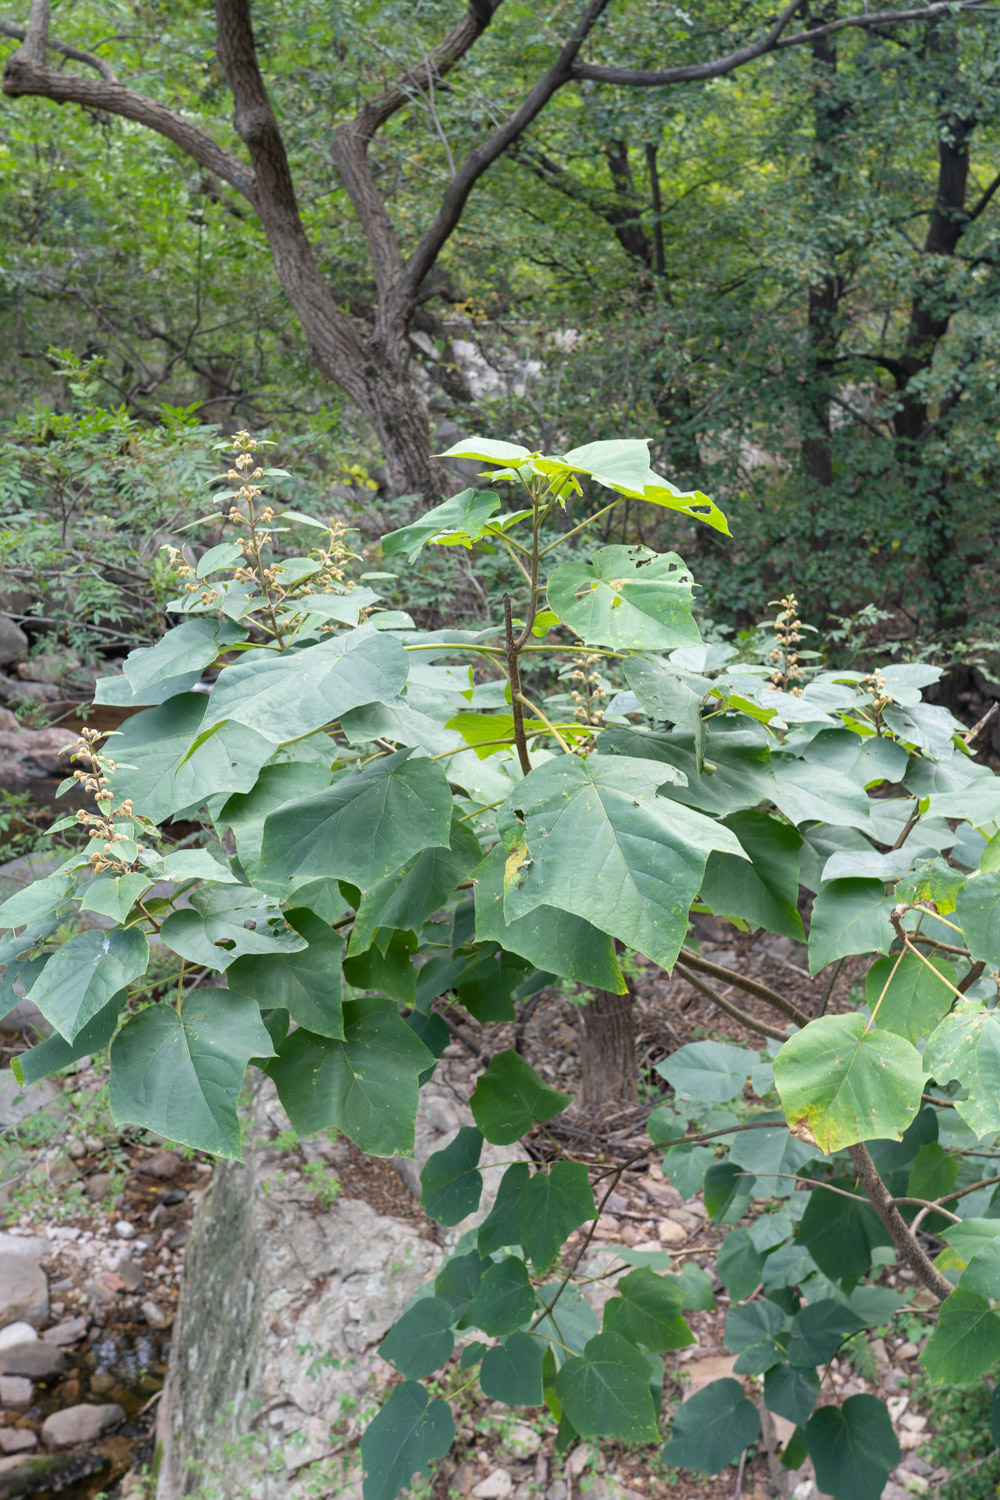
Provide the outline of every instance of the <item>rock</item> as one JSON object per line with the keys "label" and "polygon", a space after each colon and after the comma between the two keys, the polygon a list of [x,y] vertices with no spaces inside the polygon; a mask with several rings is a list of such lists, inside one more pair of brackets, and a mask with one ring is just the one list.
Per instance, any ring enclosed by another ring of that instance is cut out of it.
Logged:
{"label": "rock", "polygon": [[0,1405],[13,1408],[22,1408],[30,1406],[33,1398],[33,1386],[30,1380],[22,1376],[4,1375],[0,1379]]}
{"label": "rock", "polygon": [[141,1311],[149,1326],[158,1329],[167,1329],[173,1324],[173,1315],[163,1309],[149,1298],[141,1303]]}
{"label": "rock", "polygon": [[85,1336],[89,1327],[88,1320],[80,1315],[66,1320],[46,1330],[42,1336],[45,1341],[60,1346],[66,1346],[77,1342]]}
{"label": "rock", "polygon": [[49,1296],[47,1279],[38,1262],[29,1257],[0,1253],[0,1328],[22,1320],[36,1327],[48,1319]]}
{"label": "rock", "polygon": [[689,1231],[670,1218],[665,1218],[658,1223],[657,1230],[659,1239],[662,1245],[676,1247],[685,1243],[689,1237]]}
{"label": "rock", "polygon": [[32,1325],[25,1322],[17,1322],[8,1325],[0,1331],[0,1350],[21,1343],[30,1342],[38,1338],[38,1333]]}
{"label": "rock", "polygon": [[120,1239],[129,1240],[136,1238],[137,1230],[131,1222],[124,1220],[118,1220],[115,1225],[115,1233]]}
{"label": "rock", "polygon": [[177,1153],[169,1150],[162,1150],[157,1152],[140,1165],[138,1170],[145,1174],[167,1181],[172,1180],[180,1170],[182,1164],[181,1159]]}
{"label": "rock", "polygon": [[67,1154],[75,1160],[82,1158],[87,1155],[87,1149],[83,1141],[74,1137],[69,1139],[66,1146]]}
{"label": "rock", "polygon": [[515,1422],[513,1426],[507,1433],[507,1450],[513,1457],[522,1458],[537,1453],[541,1446],[542,1438],[539,1432],[525,1423]]}
{"label": "rock", "polygon": [[114,1377],[106,1371],[96,1371],[90,1377],[89,1383],[91,1391],[97,1395],[104,1396],[113,1390],[116,1384]]}
{"label": "rock", "polygon": [[23,1089],[19,1087],[10,1069],[0,1072],[0,1128],[5,1133],[15,1130],[28,1118],[46,1108],[52,1109],[58,1099],[61,1107],[61,1092],[51,1080],[46,1079]]}
{"label": "rock", "polygon": [[684,1366],[688,1378],[685,1400],[716,1379],[732,1377],[736,1356],[730,1355],[719,1355],[691,1361]]}
{"label": "rock", "polygon": [[36,1449],[38,1440],[34,1432],[25,1429],[9,1428],[0,1428],[0,1450],[5,1454],[11,1454],[30,1451]]}
{"label": "rock", "polygon": [[51,1034],[51,1027],[44,1019],[33,1001],[23,999],[0,1019],[0,1032],[12,1035],[27,1032],[34,1032],[44,1037]]}
{"label": "rock", "polygon": [[126,1256],[116,1267],[117,1274],[123,1283],[125,1290],[135,1293],[143,1289],[144,1282],[142,1270],[134,1261]]}
{"label": "rock", "polygon": [[513,1488],[513,1482],[510,1474],[506,1469],[500,1468],[495,1470],[486,1478],[473,1487],[471,1493],[475,1500],[505,1500],[511,1495]]}
{"label": "rock", "polygon": [[896,1350],[896,1359],[906,1361],[917,1359],[919,1352],[918,1346],[914,1342],[906,1341]]}
{"label": "rock", "polygon": [[81,669],[81,662],[76,653],[69,650],[58,652],[41,653],[29,662],[23,662],[15,669],[17,676],[24,680],[53,685],[60,685],[64,677]]}
{"label": "rock", "polygon": [[0,1459],[0,1500],[13,1500],[17,1497],[36,1492],[43,1486],[52,1485],[51,1493],[55,1491],[60,1474],[69,1469],[79,1469],[76,1455],[27,1452]]}
{"label": "rock", "polygon": [[32,1342],[26,1342],[0,1350],[0,1375],[18,1375],[40,1380],[46,1380],[63,1373],[66,1364],[64,1355],[59,1348],[36,1339]]}
{"label": "rock", "polygon": [[5,665],[18,660],[27,653],[29,646],[28,638],[18,625],[6,615],[0,615],[0,665]]}
{"label": "rock", "polygon": [[105,1173],[94,1173],[85,1179],[84,1187],[88,1199],[92,1202],[98,1202],[111,1195],[114,1185],[114,1180],[111,1174]]}
{"label": "rock", "polygon": [[62,1448],[95,1441],[107,1430],[125,1420],[125,1413],[122,1407],[116,1403],[101,1405],[84,1403],[53,1414],[46,1419],[41,1430],[42,1441],[48,1448]]}
{"label": "rock", "polygon": [[92,1306],[107,1307],[113,1306],[116,1301],[115,1291],[104,1280],[93,1278],[84,1283],[82,1290],[90,1301]]}
{"label": "rock", "polygon": [[[224,1500],[247,1498],[245,1445],[255,1443],[255,1500],[304,1500],[312,1494],[332,1492],[319,1466],[329,1452],[333,1418],[337,1442],[352,1443],[364,1426],[363,1410],[379,1398],[389,1371],[375,1356],[378,1344],[414,1295],[432,1279],[441,1262],[442,1250],[413,1224],[381,1215],[363,1200],[342,1194],[327,1212],[317,1215],[311,1185],[283,1174],[288,1164],[264,1142],[245,1147],[245,1164],[219,1162],[197,1212],[185,1255],[184,1279],[171,1344],[167,1381],[158,1408],[159,1500],[182,1500],[203,1488]],[[269,1081],[259,1087],[248,1122],[250,1140],[265,1136],[272,1126],[288,1129]],[[361,1500],[360,1481],[347,1475],[335,1485],[336,1500]]]}

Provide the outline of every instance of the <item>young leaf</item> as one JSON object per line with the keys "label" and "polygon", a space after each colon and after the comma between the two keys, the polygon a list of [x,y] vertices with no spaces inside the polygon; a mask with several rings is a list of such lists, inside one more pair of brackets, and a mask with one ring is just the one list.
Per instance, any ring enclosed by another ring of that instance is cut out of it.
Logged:
{"label": "young leaf", "polygon": [[516,1051],[508,1050],[494,1056],[478,1081],[470,1100],[473,1116],[486,1139],[495,1144],[509,1144],[518,1140],[529,1131],[536,1121],[546,1122],[572,1103],[572,1097],[549,1087]]}
{"label": "young leaf", "polygon": [[111,1046],[110,1106],[116,1124],[135,1124],[197,1149],[240,1161],[241,1153],[237,1106],[249,1058],[273,1056],[273,1048],[256,1003],[243,995],[224,989],[203,989],[188,994],[179,1013],[163,1002],[130,1017]]}
{"label": "young leaf", "polygon": [[434,1058],[400,1016],[395,1002],[379,999],[360,999],[343,1003],[344,1041],[315,1036],[304,1030],[295,1031],[279,1048],[275,1060],[266,1066],[294,1129],[304,1136],[329,1127],[340,1129],[370,1155],[412,1154],[419,1076]]}
{"label": "young leaf", "polygon": [[862,1140],[885,1138],[898,1140],[919,1109],[924,1079],[931,1066],[910,1043],[888,1031],[866,1031],[864,1017],[857,1012],[814,1019],[784,1043],[774,1060],[775,1080],[787,1120],[795,1136],[816,1145],[825,1155]]}
{"label": "young leaf", "polygon": [[980,873],[970,878],[958,894],[956,902],[955,915],[963,930],[965,940],[974,960],[980,960],[994,967],[1000,965],[1000,869]]}
{"label": "young leaf", "polygon": [[749,1231],[745,1228],[732,1230],[724,1241],[718,1252],[716,1266],[717,1274],[733,1300],[739,1300],[751,1295],[760,1283],[764,1260],[763,1255],[756,1250],[751,1240]]}
{"label": "young leaf", "polygon": [[56,1033],[24,1052],[14,1055],[11,1060],[11,1068],[20,1085],[28,1085],[50,1076],[80,1058],[103,1049],[110,1041],[117,1027],[120,1014],[127,998],[127,992],[123,990],[113,996],[101,1010],[84,1026],[78,1031],[73,1041],[69,1042]]}
{"label": "young leaf", "polygon": [[406,1381],[394,1389],[386,1403],[365,1430],[361,1440],[361,1454],[364,1467],[363,1500],[395,1500],[400,1491],[408,1487],[415,1474],[424,1475],[431,1464],[445,1455],[455,1438],[455,1426],[450,1407],[440,1398],[431,1401],[424,1386],[412,1381]]}
{"label": "young leaf", "polygon": [[745,1395],[739,1382],[732,1379],[714,1380],[682,1404],[674,1420],[671,1437],[660,1452],[663,1463],[714,1474],[739,1459],[742,1453],[759,1435],[759,1416],[754,1406]]}
{"label": "young leaf", "polygon": [[815,1469],[817,1487],[837,1500],[880,1500],[890,1471],[900,1459],[901,1450],[885,1403],[874,1396],[861,1394],[848,1397],[841,1407],[824,1405],[810,1417],[805,1428],[807,1448]]}
{"label": "young leaf", "polygon": [[407,1309],[381,1342],[378,1352],[383,1359],[395,1365],[407,1380],[418,1380],[431,1374],[447,1361],[454,1349],[453,1309],[445,1299],[431,1296],[420,1298]]}
{"label": "young leaf", "polygon": [[543,1343],[523,1332],[514,1332],[495,1347],[488,1350],[483,1359],[480,1375],[480,1383],[484,1396],[510,1405],[533,1407],[542,1405],[542,1377]]}
{"label": "young leaf", "polygon": [[724,822],[736,836],[749,859],[736,859],[730,854],[714,852],[709,855],[701,888],[701,899],[714,913],[742,918],[752,928],[761,928],[797,940],[804,939],[802,922],[797,909],[799,886],[799,858],[803,839],[793,827],[766,813],[748,810],[728,815]]}
{"label": "young leaf", "polygon": [[484,1181],[478,1168],[483,1142],[482,1133],[473,1127],[463,1126],[447,1146],[429,1157],[420,1175],[422,1190],[420,1202],[428,1216],[447,1226],[456,1225],[479,1206]]}
{"label": "young leaf", "polygon": [[[413,523],[382,536],[381,546],[385,558],[404,554],[411,565],[415,563],[424,547],[444,533],[460,536],[468,544],[482,536],[484,528],[489,519],[501,506],[501,497],[495,492],[470,488],[423,512]],[[484,458],[482,454],[449,454],[444,456]],[[516,445],[498,444],[498,447],[512,448]],[[503,462],[508,460],[493,459],[486,461]]]}
{"label": "young leaf", "polygon": [[987,1299],[975,1291],[959,1286],[939,1307],[937,1327],[925,1347],[921,1362],[933,1381],[940,1384],[975,1380],[1000,1361],[1000,1313],[991,1309]]}
{"label": "young leaf", "polygon": [[651,1442],[657,1439],[656,1414],[650,1389],[650,1370],[648,1361],[634,1346],[616,1333],[597,1334],[586,1345],[581,1355],[569,1358],[556,1375],[555,1390],[567,1416],[578,1433],[585,1437],[613,1436],[629,1442]]}
{"label": "young leaf", "polygon": [[597,1211],[586,1166],[582,1163],[558,1161],[546,1172],[535,1172],[521,1194],[519,1212],[519,1240],[537,1269],[547,1270],[570,1233],[585,1221],[596,1217]]}
{"label": "young leaf", "polygon": [[617,1284],[618,1295],[604,1304],[603,1331],[618,1334],[630,1342],[641,1344],[652,1353],[665,1353],[695,1343],[694,1336],[681,1314],[682,1289],[676,1279],[656,1275],[652,1270],[642,1267],[620,1278]]}
{"label": "young leaf", "polygon": [[732,1307],[726,1317],[724,1328],[724,1343],[732,1353],[740,1353],[765,1340],[772,1340],[785,1324],[785,1313],[775,1302],[766,1299]]}
{"label": "young leaf", "polygon": [[968,1097],[954,1101],[957,1113],[980,1139],[1000,1128],[1000,1019],[980,1001],[966,998],[957,1002],[955,1010],[946,1015],[928,1039],[923,1053],[923,1065],[928,1074],[944,1084],[955,1078],[964,1089]]}
{"label": "young leaf", "polygon": [[246,641],[248,632],[228,621],[202,616],[188,620],[168,631],[152,647],[131,650],[123,665],[124,674],[134,694],[141,693],[166,680],[194,670],[199,672],[213,662],[220,653],[238,642]]}

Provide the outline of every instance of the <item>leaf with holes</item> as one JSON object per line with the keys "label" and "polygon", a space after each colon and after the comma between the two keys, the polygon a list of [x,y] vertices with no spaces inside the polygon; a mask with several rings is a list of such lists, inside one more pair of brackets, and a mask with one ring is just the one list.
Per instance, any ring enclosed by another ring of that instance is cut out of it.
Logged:
{"label": "leaf with holes", "polygon": [[548,579],[548,604],[559,620],[588,644],[621,649],[656,651],[700,644],[701,636],[691,614],[693,580],[681,558],[674,553],[658,554],[643,546],[609,546],[599,548],[588,562],[573,557],[559,564]]}

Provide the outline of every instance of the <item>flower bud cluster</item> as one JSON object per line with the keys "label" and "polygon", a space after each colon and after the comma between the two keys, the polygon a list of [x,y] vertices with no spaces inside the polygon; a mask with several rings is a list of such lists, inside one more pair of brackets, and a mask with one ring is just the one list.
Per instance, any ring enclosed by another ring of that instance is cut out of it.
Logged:
{"label": "flower bud cluster", "polygon": [[794,594],[790,592],[779,601],[771,601],[778,604],[779,610],[774,622],[775,646],[770,653],[769,659],[775,665],[769,681],[775,688],[788,692],[794,696],[802,696],[802,687],[797,685],[803,674],[799,661],[798,648],[801,638],[801,620],[798,614],[798,603]]}
{"label": "flower bud cluster", "polygon": [[571,691],[571,698],[574,704],[573,717],[582,723],[594,728],[603,728],[604,714],[604,705],[607,695],[598,667],[600,660],[599,656],[587,654],[569,675],[569,680],[574,686]]}
{"label": "flower bud cluster", "polygon": [[89,763],[89,769],[75,769],[73,776],[84,792],[93,797],[97,810],[96,814],[80,808],[76,815],[77,822],[88,829],[88,838],[102,841],[90,854],[90,864],[94,875],[111,869],[116,874],[128,873],[133,869],[132,861],[123,859],[119,846],[127,842],[117,820],[131,820],[133,812],[132,799],[123,799],[116,808],[107,778],[116,769],[113,759],[99,755],[98,746],[102,736],[99,731],[84,727],[71,754],[71,760],[84,760]]}

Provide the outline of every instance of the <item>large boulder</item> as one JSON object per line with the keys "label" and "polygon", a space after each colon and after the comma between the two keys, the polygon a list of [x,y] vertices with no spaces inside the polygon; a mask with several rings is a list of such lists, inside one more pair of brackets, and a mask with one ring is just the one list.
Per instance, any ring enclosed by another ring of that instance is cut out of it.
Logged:
{"label": "large boulder", "polygon": [[6,615],[0,614],[0,665],[5,665],[18,660],[27,653],[29,645],[28,638],[18,625]]}

